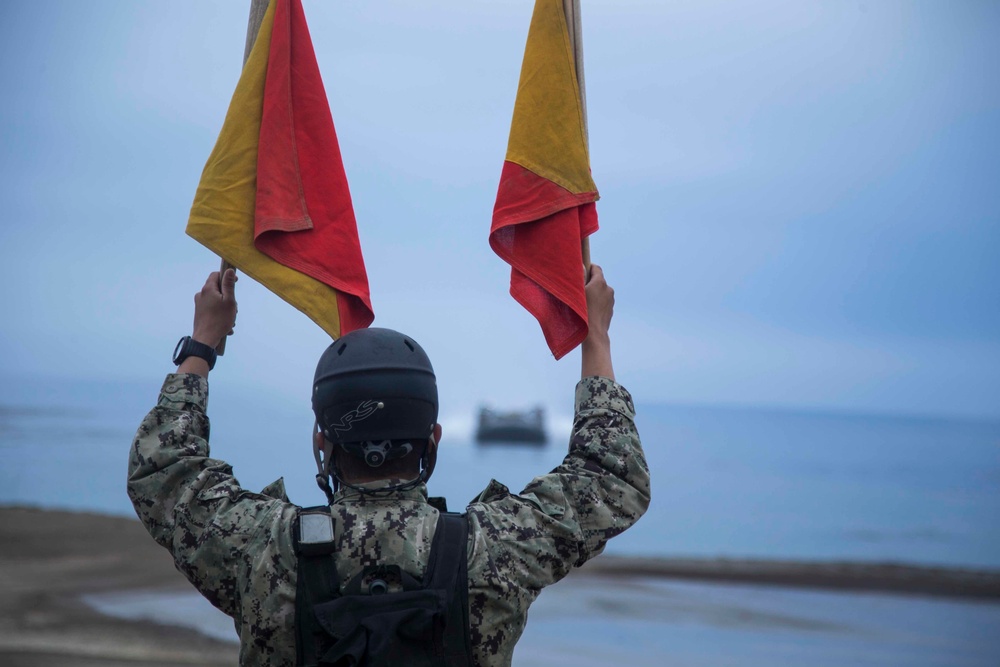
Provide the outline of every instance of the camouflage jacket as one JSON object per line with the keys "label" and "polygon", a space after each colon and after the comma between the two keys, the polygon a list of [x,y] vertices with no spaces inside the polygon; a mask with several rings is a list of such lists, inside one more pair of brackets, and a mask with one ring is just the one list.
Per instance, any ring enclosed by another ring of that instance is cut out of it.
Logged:
{"label": "camouflage jacket", "polygon": [[[241,641],[241,666],[274,665],[292,667],[295,663],[294,609],[297,561],[291,528],[298,508],[287,500],[281,480],[257,494],[242,488],[227,463],[209,457],[208,382],[196,374],[168,375],[157,404],[141,423],[130,451],[128,492],[137,514],[154,539],[172,553],[176,566],[212,604],[233,618]],[[581,381],[576,388],[576,414],[567,457],[551,472],[536,478],[516,496],[495,480],[467,507],[470,531],[468,553],[471,641],[476,666],[509,665],[531,604],[544,587],[561,579],[572,569],[601,552],[607,541],[635,523],[647,508],[650,497],[649,474],[634,423],[634,409],[629,392],[612,380],[595,376]],[[424,571],[438,514],[427,502],[426,487],[422,486],[389,496],[363,496],[355,491],[339,491],[331,508],[339,549],[334,558],[344,583],[371,564],[394,564],[420,578]]]}

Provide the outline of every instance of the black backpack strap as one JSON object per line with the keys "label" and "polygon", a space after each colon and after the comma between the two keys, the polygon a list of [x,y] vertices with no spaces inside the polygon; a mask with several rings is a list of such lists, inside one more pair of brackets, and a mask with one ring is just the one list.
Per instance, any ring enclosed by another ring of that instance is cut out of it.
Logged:
{"label": "black backpack strap", "polygon": [[446,623],[442,639],[444,664],[450,667],[464,667],[472,664],[469,615],[468,572],[468,522],[465,514],[441,512],[439,518],[424,579],[424,589],[445,589],[448,600]]}
{"label": "black backpack strap", "polygon": [[316,604],[334,599],[339,595],[340,582],[333,557],[335,549],[332,514],[329,505],[299,509],[293,529],[294,544],[298,559],[296,599],[296,665],[315,665],[317,636],[325,634],[314,617],[313,609]]}

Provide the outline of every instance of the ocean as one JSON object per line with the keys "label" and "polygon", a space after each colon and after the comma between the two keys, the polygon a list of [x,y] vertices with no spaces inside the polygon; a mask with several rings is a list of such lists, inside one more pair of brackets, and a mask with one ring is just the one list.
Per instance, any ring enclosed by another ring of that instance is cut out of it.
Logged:
{"label": "ocean", "polygon": [[[649,512],[635,527],[610,543],[607,552],[621,555],[883,561],[1000,569],[1000,422],[645,404],[638,402],[637,422],[652,476],[652,502]],[[133,515],[125,490],[127,452],[137,426],[157,398],[160,378],[140,383],[0,377],[0,502]],[[324,497],[314,485],[310,438],[312,423],[308,403],[296,407],[245,393],[220,391],[211,395],[212,455],[230,462],[243,485],[255,490],[284,475],[291,500],[302,505],[322,504]],[[494,478],[516,491],[559,463],[567,448],[571,414],[549,409],[551,441],[544,449],[474,445],[470,432],[471,416],[443,413],[444,435],[437,469],[429,485],[430,494],[445,496],[454,510],[465,505]]]}
{"label": "ocean", "polygon": [[[610,542],[606,552],[620,555],[874,561],[1000,569],[1000,422],[897,416],[644,404],[639,396],[637,421],[652,475],[653,497],[649,512],[634,528]],[[514,656],[517,665],[597,665],[619,660],[638,665],[847,665],[990,666],[1000,663],[1000,603],[896,595],[800,590],[771,586],[693,583],[639,578],[619,581],[577,579],[548,588],[531,609],[531,620]],[[160,378],[140,383],[0,377],[0,503],[133,515],[125,490],[127,452],[136,427],[157,396]],[[230,461],[243,485],[254,490],[283,475],[292,500],[304,506],[324,502],[312,479],[309,405],[289,405],[230,387],[211,396],[213,456]],[[472,415],[443,412],[444,435],[438,467],[429,485],[431,494],[446,496],[452,509],[462,507],[494,478],[516,490],[559,463],[566,450],[571,414],[550,407],[551,442],[543,449],[475,445],[471,437]],[[88,597],[91,606],[112,615],[187,625],[235,642],[232,623],[194,592],[133,591]]]}

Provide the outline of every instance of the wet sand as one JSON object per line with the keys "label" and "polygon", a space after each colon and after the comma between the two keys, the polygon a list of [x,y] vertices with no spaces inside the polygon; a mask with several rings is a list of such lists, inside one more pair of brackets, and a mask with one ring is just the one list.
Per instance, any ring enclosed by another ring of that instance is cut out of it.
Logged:
{"label": "wet sand", "polygon": [[92,514],[5,507],[0,510],[0,664],[9,667],[39,667],[59,664],[72,667],[150,665],[163,667],[185,665],[236,665],[239,653],[235,644],[210,639],[195,631],[140,621],[123,621],[98,614],[79,599],[87,593],[146,588],[187,589],[191,586],[174,568],[168,553],[154,542],[136,520]]}
{"label": "wet sand", "polygon": [[727,559],[633,558],[605,555],[586,564],[579,572],[606,577],[645,577],[697,581],[758,584],[849,592],[870,592],[897,593],[952,598],[964,598],[1000,601],[1000,572],[938,567],[928,567],[889,563],[825,562],[804,562],[769,560]]}
{"label": "wet sand", "polygon": [[[7,666],[78,665],[236,665],[238,648],[232,643],[211,639],[193,630],[141,621],[120,620],[99,614],[80,600],[82,595],[133,590],[191,591],[188,582],[175,570],[167,552],[154,543],[137,521],[121,517],[23,508],[0,508],[0,664]],[[1000,599],[1000,572],[982,572],[937,568],[839,563],[790,563],[761,561],[642,559],[601,556],[573,576],[594,578],[658,578],[750,583],[857,591],[886,591],[939,596]]]}

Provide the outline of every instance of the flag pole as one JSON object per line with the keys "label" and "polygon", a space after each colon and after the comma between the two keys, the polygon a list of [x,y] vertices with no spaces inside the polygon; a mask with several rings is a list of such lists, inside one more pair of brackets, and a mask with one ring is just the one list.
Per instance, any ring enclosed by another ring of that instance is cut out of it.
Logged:
{"label": "flag pole", "polygon": [[[580,0],[563,0],[563,5],[569,36],[574,58],[574,63],[580,96],[584,141],[589,153],[589,132],[587,110],[583,55],[582,26],[581,21]],[[581,244],[582,261],[588,278],[591,264],[589,237],[583,237]]]}
{"label": "flag pole", "polygon": [[[268,6],[270,0],[251,0],[250,7],[243,59],[243,65],[245,66],[255,43],[257,36]],[[222,258],[220,268],[220,283],[223,276],[228,269],[235,267],[224,259]],[[223,337],[216,349],[218,355],[223,355],[225,352],[227,337]]]}

